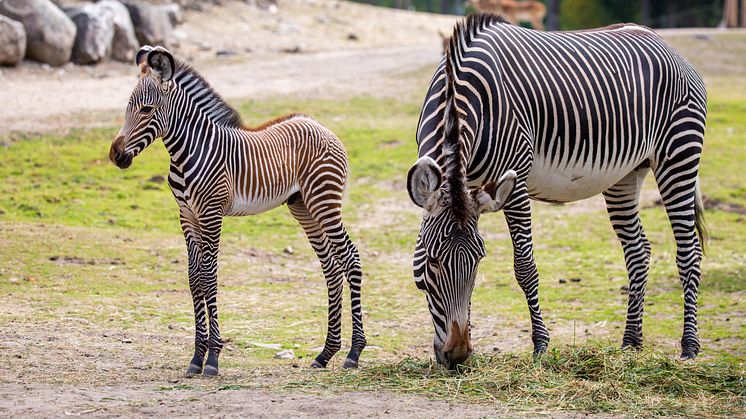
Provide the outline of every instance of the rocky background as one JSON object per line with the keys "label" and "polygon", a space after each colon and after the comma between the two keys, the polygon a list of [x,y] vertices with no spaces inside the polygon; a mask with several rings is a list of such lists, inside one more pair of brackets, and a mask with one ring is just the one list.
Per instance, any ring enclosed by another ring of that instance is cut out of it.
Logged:
{"label": "rocky background", "polygon": [[[184,21],[184,10],[201,11],[205,6],[221,4],[221,0],[200,1],[196,0],[163,1],[117,0],[100,0],[93,2],[53,0],[0,0],[0,65],[15,66],[25,59],[56,67],[71,62],[78,64],[93,64],[111,59],[126,62],[131,61],[140,45],[147,44],[151,45],[178,46],[180,34],[173,29]],[[275,0],[247,0],[244,2],[271,13],[276,13],[277,5]]]}

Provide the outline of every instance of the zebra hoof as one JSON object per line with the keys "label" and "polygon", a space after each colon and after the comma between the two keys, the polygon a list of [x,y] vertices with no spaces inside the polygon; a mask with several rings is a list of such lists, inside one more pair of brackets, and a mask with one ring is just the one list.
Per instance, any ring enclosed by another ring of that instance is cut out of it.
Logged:
{"label": "zebra hoof", "polygon": [[698,349],[692,348],[683,348],[680,356],[680,360],[684,361],[687,360],[692,360],[696,358],[698,354]]}
{"label": "zebra hoof", "polygon": [[348,369],[354,369],[358,368],[358,362],[359,361],[348,358],[344,361],[343,368]]}
{"label": "zebra hoof", "polygon": [[202,373],[202,367],[198,365],[194,364],[190,364],[186,372],[186,377],[194,377],[192,376],[198,375]]}
{"label": "zebra hoof", "polygon": [[207,377],[214,377],[219,375],[219,371],[217,367],[210,365],[206,365],[202,374]]}
{"label": "zebra hoof", "polygon": [[534,360],[538,359],[539,358],[548,351],[547,350],[548,345],[545,343],[541,343],[534,346],[533,356]]}
{"label": "zebra hoof", "polygon": [[327,367],[325,366],[327,365],[323,364],[317,360],[313,360],[311,364],[311,368],[319,369],[323,369]]}

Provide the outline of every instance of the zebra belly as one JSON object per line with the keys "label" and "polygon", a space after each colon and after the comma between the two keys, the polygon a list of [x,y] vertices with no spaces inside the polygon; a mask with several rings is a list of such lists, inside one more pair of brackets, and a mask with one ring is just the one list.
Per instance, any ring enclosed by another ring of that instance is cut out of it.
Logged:
{"label": "zebra belly", "polygon": [[225,215],[230,216],[234,216],[255,215],[275,208],[285,203],[291,195],[298,191],[298,187],[294,186],[283,193],[272,196],[262,196],[256,197],[246,196],[239,194],[234,195],[231,203]]}
{"label": "zebra belly", "polygon": [[618,182],[628,174],[638,167],[641,162],[632,162],[614,167],[593,167],[589,164],[580,163],[575,166],[552,166],[550,161],[538,158],[533,161],[532,169],[527,178],[528,195],[533,199],[543,201],[560,203],[569,202],[590,198],[603,192]]}

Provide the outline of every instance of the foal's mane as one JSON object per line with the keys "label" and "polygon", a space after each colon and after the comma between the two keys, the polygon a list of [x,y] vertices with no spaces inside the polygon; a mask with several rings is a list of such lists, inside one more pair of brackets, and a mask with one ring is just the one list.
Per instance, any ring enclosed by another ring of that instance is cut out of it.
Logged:
{"label": "foal's mane", "polygon": [[205,78],[190,66],[181,60],[175,60],[175,65],[174,82],[190,95],[194,99],[199,99],[202,103],[201,107],[207,114],[212,122],[218,125],[234,128],[243,128],[242,118],[239,113],[224,100],[205,79]]}
{"label": "foal's mane", "polygon": [[221,126],[254,132],[262,131],[270,127],[288,120],[301,117],[306,117],[306,115],[299,113],[293,113],[278,117],[255,127],[251,127],[244,125],[240,114],[224,100],[206,80],[206,79],[193,68],[184,62],[179,60],[175,60],[176,72],[175,70],[174,82],[187,92],[194,98],[198,98],[203,103],[201,106],[208,115],[213,123]]}

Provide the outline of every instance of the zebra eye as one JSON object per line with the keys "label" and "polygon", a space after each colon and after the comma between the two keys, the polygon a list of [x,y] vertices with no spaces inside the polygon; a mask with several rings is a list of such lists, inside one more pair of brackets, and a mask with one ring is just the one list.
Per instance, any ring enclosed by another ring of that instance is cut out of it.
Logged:
{"label": "zebra eye", "polygon": [[152,112],[153,108],[152,106],[144,106],[140,109],[140,113],[142,114],[146,114]]}

